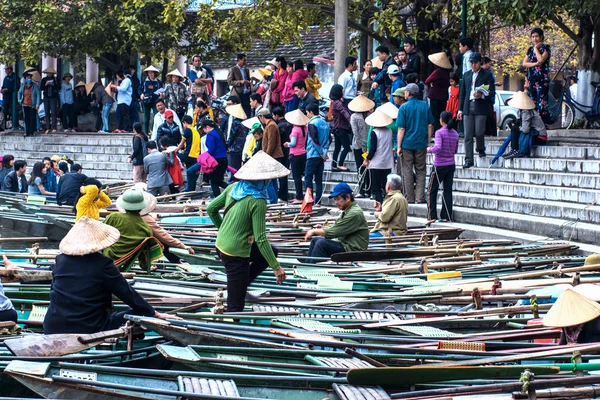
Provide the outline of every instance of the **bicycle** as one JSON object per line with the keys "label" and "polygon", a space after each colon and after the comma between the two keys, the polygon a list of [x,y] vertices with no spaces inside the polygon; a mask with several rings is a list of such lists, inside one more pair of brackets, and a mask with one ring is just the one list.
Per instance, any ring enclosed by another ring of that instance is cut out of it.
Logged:
{"label": "bicycle", "polygon": [[578,102],[572,98],[568,85],[567,78],[564,78],[565,83],[562,88],[560,98],[556,106],[556,111],[555,115],[561,115],[561,127],[565,129],[569,129],[572,127],[575,120],[575,110],[580,111],[584,116],[586,120],[585,127],[600,120],[600,82],[593,81],[589,83],[596,88],[595,89],[592,105],[585,105]]}

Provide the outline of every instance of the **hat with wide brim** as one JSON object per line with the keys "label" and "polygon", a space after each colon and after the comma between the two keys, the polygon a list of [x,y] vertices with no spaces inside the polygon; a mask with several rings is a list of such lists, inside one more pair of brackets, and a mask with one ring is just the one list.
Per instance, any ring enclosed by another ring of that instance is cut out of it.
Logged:
{"label": "hat with wide brim", "polygon": [[118,209],[122,209],[126,211],[140,211],[144,209],[147,205],[144,196],[143,191],[137,188],[127,189],[117,200],[116,203]]}
{"label": "hat with wide brim", "polygon": [[591,254],[585,259],[584,266],[598,264],[600,264],[600,254]]}
{"label": "hat with wide brim", "polygon": [[272,58],[274,59],[268,60],[267,59],[266,64],[270,64],[271,65],[276,66],[276,58]]}
{"label": "hat with wide brim", "polygon": [[71,256],[81,256],[97,252],[109,247],[118,241],[120,236],[119,230],[114,227],[107,225],[83,215],[79,220],[69,231],[59,244],[59,249],[63,254]]}
{"label": "hat with wide brim", "polygon": [[385,127],[389,125],[393,122],[393,119],[385,113],[381,111],[376,111],[371,114],[365,119],[365,123],[370,126],[378,128]]}
{"label": "hat with wide brim", "polygon": [[285,113],[285,119],[291,124],[299,126],[303,126],[307,125],[310,120],[301,110],[298,109],[293,111]]}
{"label": "hat with wide brim", "polygon": [[521,110],[532,110],[536,108],[534,101],[526,94],[521,91],[519,91],[513,95],[512,98],[507,101],[507,104],[512,107],[517,108]]}
{"label": "hat with wide brim", "polygon": [[32,80],[37,82],[41,81],[41,76],[39,72],[36,68],[32,67],[27,67],[25,70],[24,75],[28,73],[30,73],[32,76]]}
{"label": "hat with wide brim", "polygon": [[568,288],[559,296],[557,300],[547,313],[542,322],[544,326],[553,327],[568,327],[582,324],[592,320],[600,316],[600,304],[581,294],[576,292],[574,289]]}
{"label": "hat with wide brim", "polygon": [[371,110],[375,108],[375,102],[363,95],[359,95],[352,100],[348,105],[349,109],[354,112],[366,112]]}
{"label": "hat with wide brim", "polygon": [[41,72],[43,73],[47,73],[45,74],[51,73],[55,74],[57,73],[56,69],[51,66],[48,67]]}
{"label": "hat with wide brim", "polygon": [[387,115],[388,116],[393,119],[397,118],[398,111],[398,107],[396,107],[393,103],[389,102],[387,102],[377,108],[376,111],[380,111]]}
{"label": "hat with wide brim", "polygon": [[383,62],[377,57],[376,57],[371,60],[371,62],[373,67],[377,67],[380,71],[381,70],[383,66]]}
{"label": "hat with wide brim", "polygon": [[271,66],[268,66],[264,68],[259,68],[258,71],[259,72],[265,77],[271,76],[271,75],[273,71],[269,68],[267,68]]}
{"label": "hat with wide brim", "polygon": [[154,66],[150,65],[150,66],[143,70],[143,72],[151,72],[160,73],[160,71],[156,68]]}
{"label": "hat with wide brim", "polygon": [[285,177],[290,174],[290,170],[289,170],[276,160],[263,151],[259,151],[235,173],[234,177],[239,180],[249,180],[253,181],[266,180],[270,180]]}
{"label": "hat with wide brim", "polygon": [[75,86],[75,88],[82,87],[82,86],[85,87],[86,85],[83,81],[79,81]]}
{"label": "hat with wide brim", "polygon": [[247,116],[241,104],[234,104],[236,105],[231,105],[227,106],[225,110],[227,113],[235,118],[241,119],[243,120],[247,119]]}
{"label": "hat with wide brim", "polygon": [[167,74],[167,76],[177,76],[181,78],[185,78],[184,77],[178,69],[176,69]]}
{"label": "hat with wide brim", "polygon": [[263,74],[258,70],[255,70],[249,75],[253,78],[259,81],[263,80],[264,78]]}
{"label": "hat with wide brim", "polygon": [[68,72],[64,74],[62,79],[64,80],[67,77],[73,78],[73,75],[69,72]]}
{"label": "hat with wide brim", "polygon": [[580,284],[574,287],[573,290],[582,295],[596,302],[600,301],[600,288],[598,285],[590,283],[586,283],[584,284]]}
{"label": "hat with wide brim", "polygon": [[[157,198],[140,187],[136,183],[136,187],[142,192],[146,205],[143,209],[139,212],[141,216],[147,215],[155,209],[157,205]],[[121,212],[126,212],[126,211],[117,201],[117,209]]]}
{"label": "hat with wide brim", "polygon": [[242,125],[248,129],[252,129],[253,125],[257,123],[261,124],[257,116],[252,118],[246,119],[243,122],[242,120]]}
{"label": "hat with wide brim", "polygon": [[85,84],[86,92],[87,95],[89,95],[92,91],[96,85],[98,83],[96,82],[90,82],[92,83]]}
{"label": "hat with wide brim", "polygon": [[444,52],[441,52],[437,53],[431,54],[427,57],[433,64],[441,68],[447,69],[451,69],[453,67],[452,66],[448,57],[446,53]]}

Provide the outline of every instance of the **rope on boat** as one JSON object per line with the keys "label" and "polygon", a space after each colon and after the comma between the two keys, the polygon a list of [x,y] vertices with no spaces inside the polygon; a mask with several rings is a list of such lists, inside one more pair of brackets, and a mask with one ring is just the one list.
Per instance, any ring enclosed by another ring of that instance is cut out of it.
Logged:
{"label": "rope on boat", "polygon": [[523,394],[528,394],[531,383],[534,377],[534,374],[528,369],[526,369],[521,375],[519,382],[523,383],[522,389],[521,392]]}
{"label": "rope on boat", "polygon": [[181,271],[175,271],[171,273],[161,274],[161,279],[175,280],[194,281],[201,281],[205,279],[204,275],[199,277],[197,276],[189,276],[183,272]]}

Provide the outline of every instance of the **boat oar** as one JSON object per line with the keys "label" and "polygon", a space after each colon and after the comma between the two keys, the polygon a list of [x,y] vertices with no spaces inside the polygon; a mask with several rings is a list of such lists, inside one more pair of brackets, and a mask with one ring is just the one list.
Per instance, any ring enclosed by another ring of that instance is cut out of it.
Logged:
{"label": "boat oar", "polygon": [[76,353],[90,348],[102,343],[106,339],[125,336],[126,330],[122,328],[106,331],[91,334],[63,334],[41,335],[30,335],[15,339],[5,340],[5,344],[16,356],[58,356]]}

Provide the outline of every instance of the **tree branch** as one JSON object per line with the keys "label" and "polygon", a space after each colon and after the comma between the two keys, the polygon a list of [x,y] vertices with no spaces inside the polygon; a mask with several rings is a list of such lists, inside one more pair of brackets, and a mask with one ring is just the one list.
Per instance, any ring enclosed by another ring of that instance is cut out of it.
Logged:
{"label": "tree branch", "polygon": [[581,44],[581,38],[572,30],[555,14],[551,14],[548,18],[552,21],[560,28],[573,40],[579,45]]}

